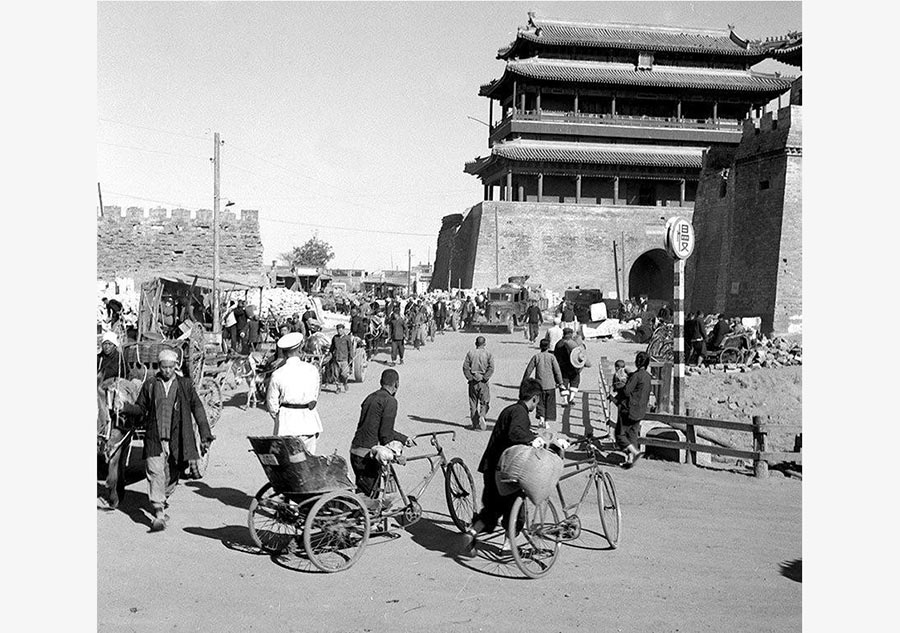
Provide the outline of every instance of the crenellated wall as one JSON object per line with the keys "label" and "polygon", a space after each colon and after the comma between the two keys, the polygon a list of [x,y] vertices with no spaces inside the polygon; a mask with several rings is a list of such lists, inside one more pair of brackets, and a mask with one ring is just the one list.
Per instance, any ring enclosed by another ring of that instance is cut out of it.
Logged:
{"label": "crenellated wall", "polygon": [[[105,206],[102,217],[97,217],[97,279],[107,279],[125,277],[134,278],[137,283],[158,275],[196,273],[211,276],[213,267],[213,245],[212,210],[202,209],[193,214],[186,209],[151,208],[146,214],[143,208],[129,207],[123,212],[119,206]],[[253,281],[263,276],[262,245],[260,236],[257,210],[242,210],[239,216],[229,211],[220,213],[220,269],[222,278],[237,281]]]}
{"label": "crenellated wall", "polygon": [[705,158],[693,220],[697,243],[694,256],[688,259],[686,309],[722,312],[732,315],[763,317],[763,331],[786,332],[802,320],[802,201],[801,196],[802,154],[802,107],[793,105],[765,115],[762,119],[745,123],[742,140],[731,162],[724,165],[709,153]]}

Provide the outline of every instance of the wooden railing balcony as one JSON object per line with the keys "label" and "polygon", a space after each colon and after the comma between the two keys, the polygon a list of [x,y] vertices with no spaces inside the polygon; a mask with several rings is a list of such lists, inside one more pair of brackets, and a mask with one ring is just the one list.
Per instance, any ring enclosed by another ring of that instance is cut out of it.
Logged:
{"label": "wooden railing balcony", "polygon": [[491,129],[495,129],[511,121],[537,121],[600,124],[622,125],[640,127],[660,127],[705,130],[741,131],[743,123],[739,120],[733,119],[695,119],[671,117],[660,117],[625,115],[618,114],[614,115],[609,113],[599,114],[567,112],[545,110],[537,111],[514,111],[496,123]]}

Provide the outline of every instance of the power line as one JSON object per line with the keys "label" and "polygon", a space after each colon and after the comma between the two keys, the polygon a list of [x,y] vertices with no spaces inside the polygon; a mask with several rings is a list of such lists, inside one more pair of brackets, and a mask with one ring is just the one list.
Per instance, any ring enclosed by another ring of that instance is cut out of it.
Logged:
{"label": "power line", "polygon": [[200,157],[195,155],[191,155],[179,153],[175,153],[139,147],[113,143],[102,141],[96,141],[100,144],[115,147],[130,149],[145,152],[181,157],[185,157],[199,160],[201,159],[205,159],[205,157]]}
{"label": "power line", "polygon": [[99,120],[105,122],[123,126],[152,131],[178,136],[206,141],[210,140],[209,137],[186,134],[184,133],[157,128],[133,124],[104,118],[100,118]]}

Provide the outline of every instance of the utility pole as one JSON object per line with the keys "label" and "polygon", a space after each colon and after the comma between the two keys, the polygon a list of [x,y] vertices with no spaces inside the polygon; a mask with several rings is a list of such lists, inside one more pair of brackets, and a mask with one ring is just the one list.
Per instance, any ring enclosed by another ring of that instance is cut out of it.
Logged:
{"label": "utility pole", "polygon": [[220,195],[220,135],[217,131],[214,135],[214,155],[213,159],[214,169],[214,193],[213,216],[213,334],[217,337],[221,335],[221,323],[219,290],[220,274],[220,263],[219,259],[220,239],[219,213]]}
{"label": "utility pole", "polygon": [[407,286],[407,296],[410,296],[411,288],[411,248],[408,251],[408,263]]}
{"label": "utility pole", "polygon": [[102,195],[100,183],[99,181],[97,184],[100,209],[100,216],[104,218],[104,211],[102,199]]}

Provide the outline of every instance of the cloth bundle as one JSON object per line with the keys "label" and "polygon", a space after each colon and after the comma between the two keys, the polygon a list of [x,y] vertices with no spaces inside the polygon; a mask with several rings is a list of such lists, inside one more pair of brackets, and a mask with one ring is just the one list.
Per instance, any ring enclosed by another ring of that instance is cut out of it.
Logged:
{"label": "cloth bundle", "polygon": [[528,445],[516,445],[507,449],[502,453],[496,474],[496,480],[499,492],[503,495],[515,494],[520,488],[532,502],[537,504],[547,499],[555,488],[563,471],[563,461],[559,455],[553,451]]}

